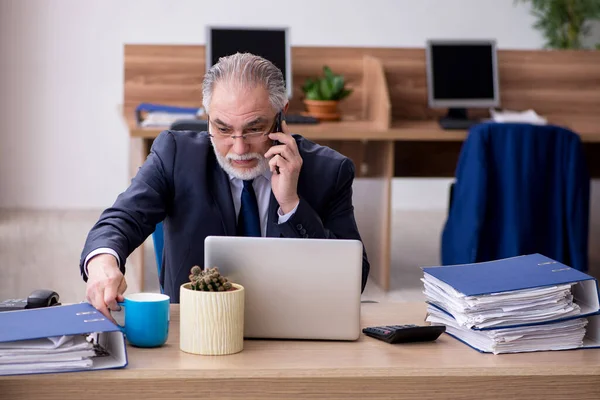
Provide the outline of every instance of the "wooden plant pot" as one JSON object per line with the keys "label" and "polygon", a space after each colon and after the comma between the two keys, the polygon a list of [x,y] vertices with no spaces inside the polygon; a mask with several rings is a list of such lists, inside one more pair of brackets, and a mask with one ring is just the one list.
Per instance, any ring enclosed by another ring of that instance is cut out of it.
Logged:
{"label": "wooden plant pot", "polygon": [[189,282],[180,286],[180,349],[188,353],[204,355],[224,355],[237,353],[243,350],[244,338],[244,301],[245,291],[243,286],[233,283],[231,285],[237,289],[224,292],[209,292],[192,290]]}
{"label": "wooden plant pot", "polygon": [[338,109],[339,101],[311,100],[303,99],[307,111],[306,115],[307,114],[316,118],[323,121],[336,121],[340,119],[341,115]]}

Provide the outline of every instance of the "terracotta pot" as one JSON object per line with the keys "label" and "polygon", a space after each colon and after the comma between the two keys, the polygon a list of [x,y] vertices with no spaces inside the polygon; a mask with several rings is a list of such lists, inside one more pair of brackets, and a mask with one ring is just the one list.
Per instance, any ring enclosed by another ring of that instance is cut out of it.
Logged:
{"label": "terracotta pot", "polygon": [[206,355],[224,355],[237,353],[243,350],[244,340],[244,301],[245,292],[244,287],[238,284],[231,283],[237,289],[224,292],[212,292],[192,290],[189,282],[180,286],[180,349],[188,353]]}
{"label": "terracotta pot", "polygon": [[340,119],[341,115],[338,109],[339,101],[329,100],[331,101],[319,100],[309,100],[305,99],[304,102],[308,115],[312,116],[320,120],[327,121],[335,121]]}

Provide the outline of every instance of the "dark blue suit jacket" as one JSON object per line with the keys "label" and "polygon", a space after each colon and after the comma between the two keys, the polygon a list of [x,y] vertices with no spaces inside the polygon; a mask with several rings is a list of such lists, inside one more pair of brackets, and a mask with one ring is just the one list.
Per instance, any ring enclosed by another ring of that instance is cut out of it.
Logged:
{"label": "dark blue suit jacket", "polygon": [[538,126],[526,124],[484,123],[471,129],[462,149],[457,168],[455,185],[448,217],[442,235],[442,263],[446,265],[485,261],[533,253],[540,253],[579,270],[586,271],[588,266],[588,228],[590,180],[579,136],[571,131],[555,126]]}
{"label": "dark blue suit jacket", "polygon": [[[191,266],[204,264],[204,239],[210,235],[236,235],[236,218],[228,176],[218,164],[207,132],[164,131],[155,139],[148,157],[125,192],[121,193],[112,206],[104,211],[88,235],[81,257],[80,266],[83,278],[87,280],[83,270],[85,257],[93,250],[103,247],[113,248],[119,256],[123,273],[126,259],[154,230],[157,223],[164,220],[164,251],[160,282],[172,302],[179,303],[179,286],[188,281]],[[352,186],[355,174],[355,167],[351,160],[327,147],[320,146],[297,135],[293,135],[303,161],[297,188],[300,202],[296,211],[286,223],[278,224],[278,203],[271,193],[267,233],[268,237],[354,239],[361,240],[355,220],[352,199]],[[364,289],[370,268],[366,253],[363,247],[363,266],[362,289]]]}

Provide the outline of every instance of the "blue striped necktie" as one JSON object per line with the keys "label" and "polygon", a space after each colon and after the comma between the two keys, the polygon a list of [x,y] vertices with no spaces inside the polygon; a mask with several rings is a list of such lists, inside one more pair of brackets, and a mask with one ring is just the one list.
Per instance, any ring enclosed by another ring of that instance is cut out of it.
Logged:
{"label": "blue striped necktie", "polygon": [[250,236],[259,237],[261,236],[260,221],[257,199],[252,184],[254,180],[243,180],[243,188],[241,196],[241,205],[238,218],[237,235],[240,236]]}

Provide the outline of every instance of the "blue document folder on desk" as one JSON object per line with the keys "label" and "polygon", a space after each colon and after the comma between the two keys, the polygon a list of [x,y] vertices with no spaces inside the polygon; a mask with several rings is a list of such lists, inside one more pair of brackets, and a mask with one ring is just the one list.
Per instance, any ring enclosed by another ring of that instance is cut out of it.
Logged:
{"label": "blue document folder on desk", "polygon": [[[128,361],[124,334],[119,327],[107,319],[88,302],[69,305],[64,305],[25,310],[0,312],[0,375],[83,371],[126,367]],[[81,361],[75,362],[72,357],[86,352],[89,357],[83,357]],[[61,341],[69,344],[61,347]],[[85,363],[85,368],[80,367]],[[92,350],[90,344],[94,345]]]}
{"label": "blue document folder on desk", "polygon": [[[423,268],[423,272],[448,285],[466,296],[482,296],[528,289],[532,289],[572,283],[576,283],[572,289],[574,301],[580,307],[581,311],[578,315],[562,318],[571,319],[600,314],[600,296],[596,279],[589,275],[540,254],[531,254],[488,262]],[[527,324],[508,325],[489,328],[471,328],[484,330],[549,323],[558,320]],[[442,306],[429,302],[434,306],[446,312]]]}
{"label": "blue document folder on desk", "polygon": [[[493,351],[489,349],[485,349],[485,340],[491,341],[494,330],[475,330],[470,331],[455,326],[453,316],[442,309],[432,305],[428,305],[434,309],[428,308],[428,313],[436,314],[436,310],[441,310],[449,319],[442,323],[447,328],[445,333],[472,348],[482,353],[492,353]],[[600,349],[600,314],[595,314],[587,317],[583,317],[587,322],[584,335],[583,340],[580,346],[566,346],[562,348],[553,349],[556,350]],[[515,352],[545,351],[542,349],[533,347],[529,349]],[[440,325],[440,320],[438,319],[433,325]],[[498,331],[507,331],[511,329],[499,329]],[[429,316],[425,319],[430,321]],[[488,338],[487,334],[491,334]]]}
{"label": "blue document folder on desk", "polygon": [[586,274],[539,254],[533,254],[486,262],[468,264],[423,268],[424,293],[428,304],[426,321],[436,325],[445,325],[447,334],[480,351],[497,354],[506,353],[594,348],[600,347],[600,298],[596,279]]}

